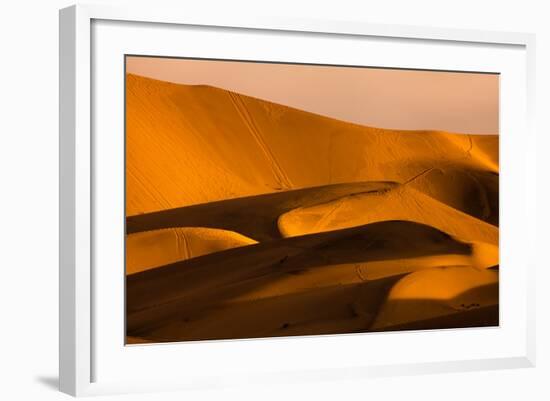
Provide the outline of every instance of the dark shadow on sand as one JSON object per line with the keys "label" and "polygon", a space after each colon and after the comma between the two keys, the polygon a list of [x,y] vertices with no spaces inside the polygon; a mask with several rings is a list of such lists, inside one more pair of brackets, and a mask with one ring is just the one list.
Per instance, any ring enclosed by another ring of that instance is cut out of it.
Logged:
{"label": "dark shadow on sand", "polygon": [[[146,337],[159,327],[179,321],[185,322],[191,315],[218,308],[225,308],[225,304],[238,296],[289,276],[307,273],[332,265],[347,264],[351,269],[357,263],[418,257],[432,255],[468,255],[471,251],[470,245],[458,241],[444,233],[429,226],[405,221],[387,221],[346,229],[281,239],[219,252],[190,259],[162,267],[127,276],[127,318],[128,336]],[[287,311],[297,307],[305,301],[296,299],[296,303],[285,303]],[[395,274],[384,291],[388,290],[403,274]],[[331,302],[319,302],[311,304],[312,309]],[[370,320],[364,320],[361,327],[368,327]],[[386,292],[376,294],[381,300]],[[352,285],[351,292],[356,291],[357,285]],[[369,281],[364,285],[373,285],[374,281]],[[345,287],[336,285],[339,291]],[[370,310],[368,314],[373,315],[375,311]]]}
{"label": "dark shadow on sand", "polygon": [[279,216],[291,210],[301,207],[307,207],[332,201],[347,196],[362,194],[381,194],[397,186],[395,182],[360,182],[354,183],[338,184],[307,188],[225,200],[126,217],[126,229],[128,234],[144,231],[166,228],[181,227],[201,227],[216,228],[234,231],[260,242],[281,238],[277,225],[277,220]]}

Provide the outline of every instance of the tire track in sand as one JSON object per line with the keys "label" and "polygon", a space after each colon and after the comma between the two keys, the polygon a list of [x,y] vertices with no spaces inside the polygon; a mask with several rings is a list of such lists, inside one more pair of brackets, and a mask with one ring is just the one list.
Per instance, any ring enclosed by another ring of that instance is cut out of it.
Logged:
{"label": "tire track in sand", "polygon": [[232,91],[228,91],[231,100],[240,116],[247,127],[271,166],[277,182],[281,189],[292,189],[293,185],[288,176],[278,162],[266,143],[260,131],[255,124],[245,104],[240,95]]}

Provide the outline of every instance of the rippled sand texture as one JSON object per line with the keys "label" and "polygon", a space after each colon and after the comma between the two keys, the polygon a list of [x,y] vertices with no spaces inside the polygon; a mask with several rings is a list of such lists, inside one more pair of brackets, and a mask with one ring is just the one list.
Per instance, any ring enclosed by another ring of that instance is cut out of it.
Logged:
{"label": "rippled sand texture", "polygon": [[399,131],[373,128],[340,121],[209,86],[189,86],[163,82],[127,74],[126,254],[127,292],[127,343],[134,343],[347,333],[396,330],[453,328],[498,325],[499,207],[498,136],[458,134],[435,131]]}

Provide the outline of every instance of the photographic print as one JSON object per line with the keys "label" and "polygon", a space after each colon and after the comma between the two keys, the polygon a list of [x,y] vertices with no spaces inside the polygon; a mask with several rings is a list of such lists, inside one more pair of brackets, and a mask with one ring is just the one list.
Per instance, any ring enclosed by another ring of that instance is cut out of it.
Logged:
{"label": "photographic print", "polygon": [[370,67],[135,56],[125,56],[125,212],[126,344],[131,344],[461,328],[499,326],[499,74],[416,70]]}

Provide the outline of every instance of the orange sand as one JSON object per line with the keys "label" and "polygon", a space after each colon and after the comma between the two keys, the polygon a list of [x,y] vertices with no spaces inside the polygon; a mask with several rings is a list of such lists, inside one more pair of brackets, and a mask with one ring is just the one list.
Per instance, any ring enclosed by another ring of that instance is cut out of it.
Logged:
{"label": "orange sand", "polygon": [[477,136],[421,131],[394,131],[361,126],[336,120],[212,87],[177,85],[128,74],[127,79],[127,216],[195,204],[298,188],[364,181],[391,181],[403,183],[430,168],[450,166],[470,171],[498,172],[498,137],[493,135]]}
{"label": "orange sand", "polygon": [[479,136],[431,131],[398,131],[359,126],[212,87],[172,84],[127,74],[127,206],[127,311],[128,343],[256,337],[498,325],[499,208],[498,203],[498,136]]}
{"label": "orange sand", "polygon": [[207,254],[237,247],[253,244],[257,242],[237,233],[225,230],[207,228],[184,227],[142,232],[128,235],[126,241],[126,273],[130,274]]}

